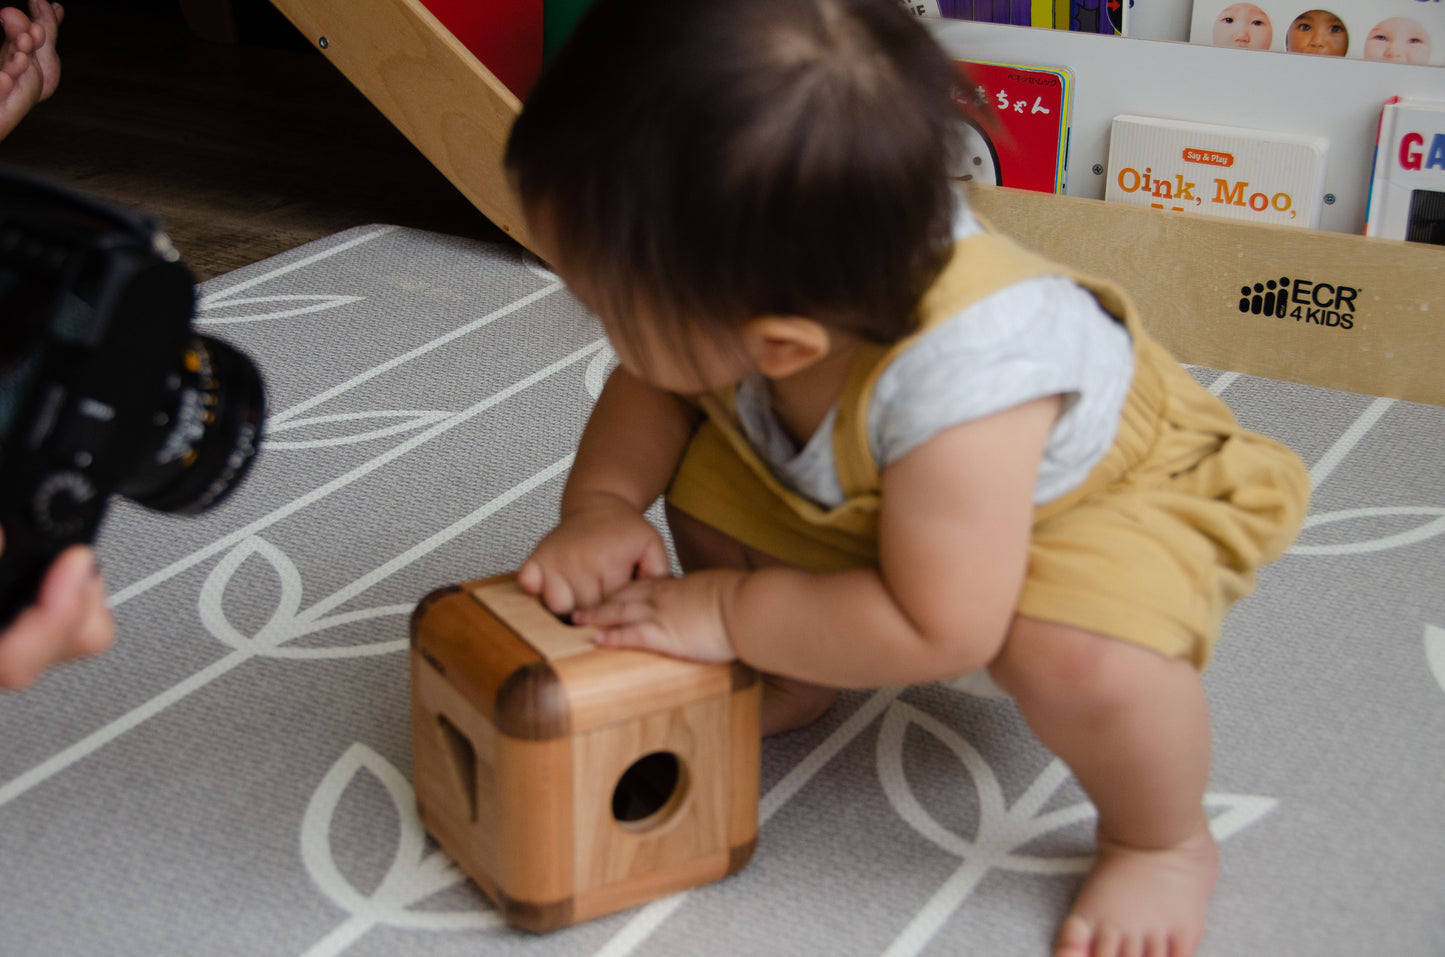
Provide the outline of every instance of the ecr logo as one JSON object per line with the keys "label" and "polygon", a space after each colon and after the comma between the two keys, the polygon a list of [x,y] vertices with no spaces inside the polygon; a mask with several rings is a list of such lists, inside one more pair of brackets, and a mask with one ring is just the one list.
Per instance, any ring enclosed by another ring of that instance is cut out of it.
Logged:
{"label": "ecr logo", "polygon": [[1241,313],[1281,318],[1294,318],[1297,322],[1347,330],[1352,328],[1360,288],[1351,286],[1283,277],[1242,286],[1238,308]]}

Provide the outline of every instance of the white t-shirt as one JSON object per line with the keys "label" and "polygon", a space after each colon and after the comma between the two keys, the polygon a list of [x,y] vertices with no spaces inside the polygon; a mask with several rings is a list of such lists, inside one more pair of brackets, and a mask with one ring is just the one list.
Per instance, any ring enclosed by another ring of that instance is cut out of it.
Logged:
{"label": "white t-shirt", "polygon": [[[1090,293],[1064,276],[1032,278],[1010,285],[945,320],[894,359],[877,379],[868,412],[868,432],[874,458],[881,470],[947,428],[1052,395],[1064,396],[1064,408],[1051,433],[1036,477],[1034,504],[1050,502],[1080,485],[1112,445],[1132,378],[1133,360],[1131,339],[1122,325],[1101,308]],[[736,390],[735,406],[745,435],[783,483],[824,508],[835,507],[845,501],[833,456],[832,437],[837,410],[835,405],[803,448],[798,449],[772,411],[768,380],[760,375],[743,380]],[[983,229],[961,205],[953,233],[960,239]]]}

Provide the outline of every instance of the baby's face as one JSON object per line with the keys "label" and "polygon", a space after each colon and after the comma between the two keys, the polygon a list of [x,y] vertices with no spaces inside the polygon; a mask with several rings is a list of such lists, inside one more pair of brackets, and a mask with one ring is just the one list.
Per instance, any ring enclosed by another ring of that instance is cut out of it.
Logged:
{"label": "baby's face", "polygon": [[1213,42],[1214,46],[1233,46],[1246,49],[1268,49],[1272,41],[1272,25],[1263,10],[1251,3],[1241,2],[1225,7],[1214,27]]}
{"label": "baby's face", "polygon": [[1431,55],[1431,46],[1428,34],[1418,22],[1405,17],[1393,17],[1380,22],[1369,33],[1364,44],[1363,57],[1370,60],[1423,64],[1428,63]]}
{"label": "baby's face", "polygon": [[1342,21],[1332,12],[1321,10],[1312,10],[1298,16],[1290,26],[1286,48],[1291,52],[1319,55],[1344,56],[1348,47],[1348,33]]}
{"label": "baby's face", "polygon": [[668,326],[656,319],[643,300],[633,303],[626,323],[614,315],[595,275],[585,268],[578,268],[562,256],[555,219],[545,210],[528,209],[526,218],[537,252],[565,282],[571,292],[592,312],[599,317],[619,365],[640,380],[660,389],[680,395],[696,395],[736,383],[755,371],[740,341],[724,341],[694,329],[688,332],[686,348],[680,348]]}

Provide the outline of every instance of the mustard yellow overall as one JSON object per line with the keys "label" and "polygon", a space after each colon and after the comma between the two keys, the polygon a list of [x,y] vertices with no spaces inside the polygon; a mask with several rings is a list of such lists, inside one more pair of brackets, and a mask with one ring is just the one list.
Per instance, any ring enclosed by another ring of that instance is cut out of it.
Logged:
{"label": "mustard yellow overall", "polygon": [[856,362],[840,400],[832,446],[846,502],[826,510],[783,486],[749,445],[733,412],[731,390],[703,398],[707,418],[687,449],[667,496],[675,507],[756,549],[815,572],[876,565],[880,481],[867,436],[867,410],[874,383],[891,360],[936,325],[1006,285],[1040,275],[1067,275],[1086,287],[1133,338],[1134,376],[1114,444],[1080,487],[1035,509],[1027,577],[1017,607],[1018,613],[1111,635],[1205,666],[1231,603],[1253,591],[1256,569],[1281,554],[1297,535],[1310,498],[1308,473],[1297,456],[1282,444],[1243,429],[1222,401],[1202,387],[1144,332],[1132,304],[1119,288],[1040,258],[993,233],[961,239],[950,262],[922,303],[920,331],[893,346],[870,347]]}

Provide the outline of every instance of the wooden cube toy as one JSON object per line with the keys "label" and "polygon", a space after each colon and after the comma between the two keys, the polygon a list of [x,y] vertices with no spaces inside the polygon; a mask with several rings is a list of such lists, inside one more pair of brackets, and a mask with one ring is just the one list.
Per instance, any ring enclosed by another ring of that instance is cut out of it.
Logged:
{"label": "wooden cube toy", "polygon": [[509,924],[536,932],[560,928],[734,873],[746,864],[756,843],[760,763],[761,682],[755,672],[740,664],[699,664],[642,652],[598,648],[590,641],[594,630],[565,625],[507,575],[448,587],[425,597],[412,616],[410,657],[415,788],[422,822],[443,848],[482,889]]}

